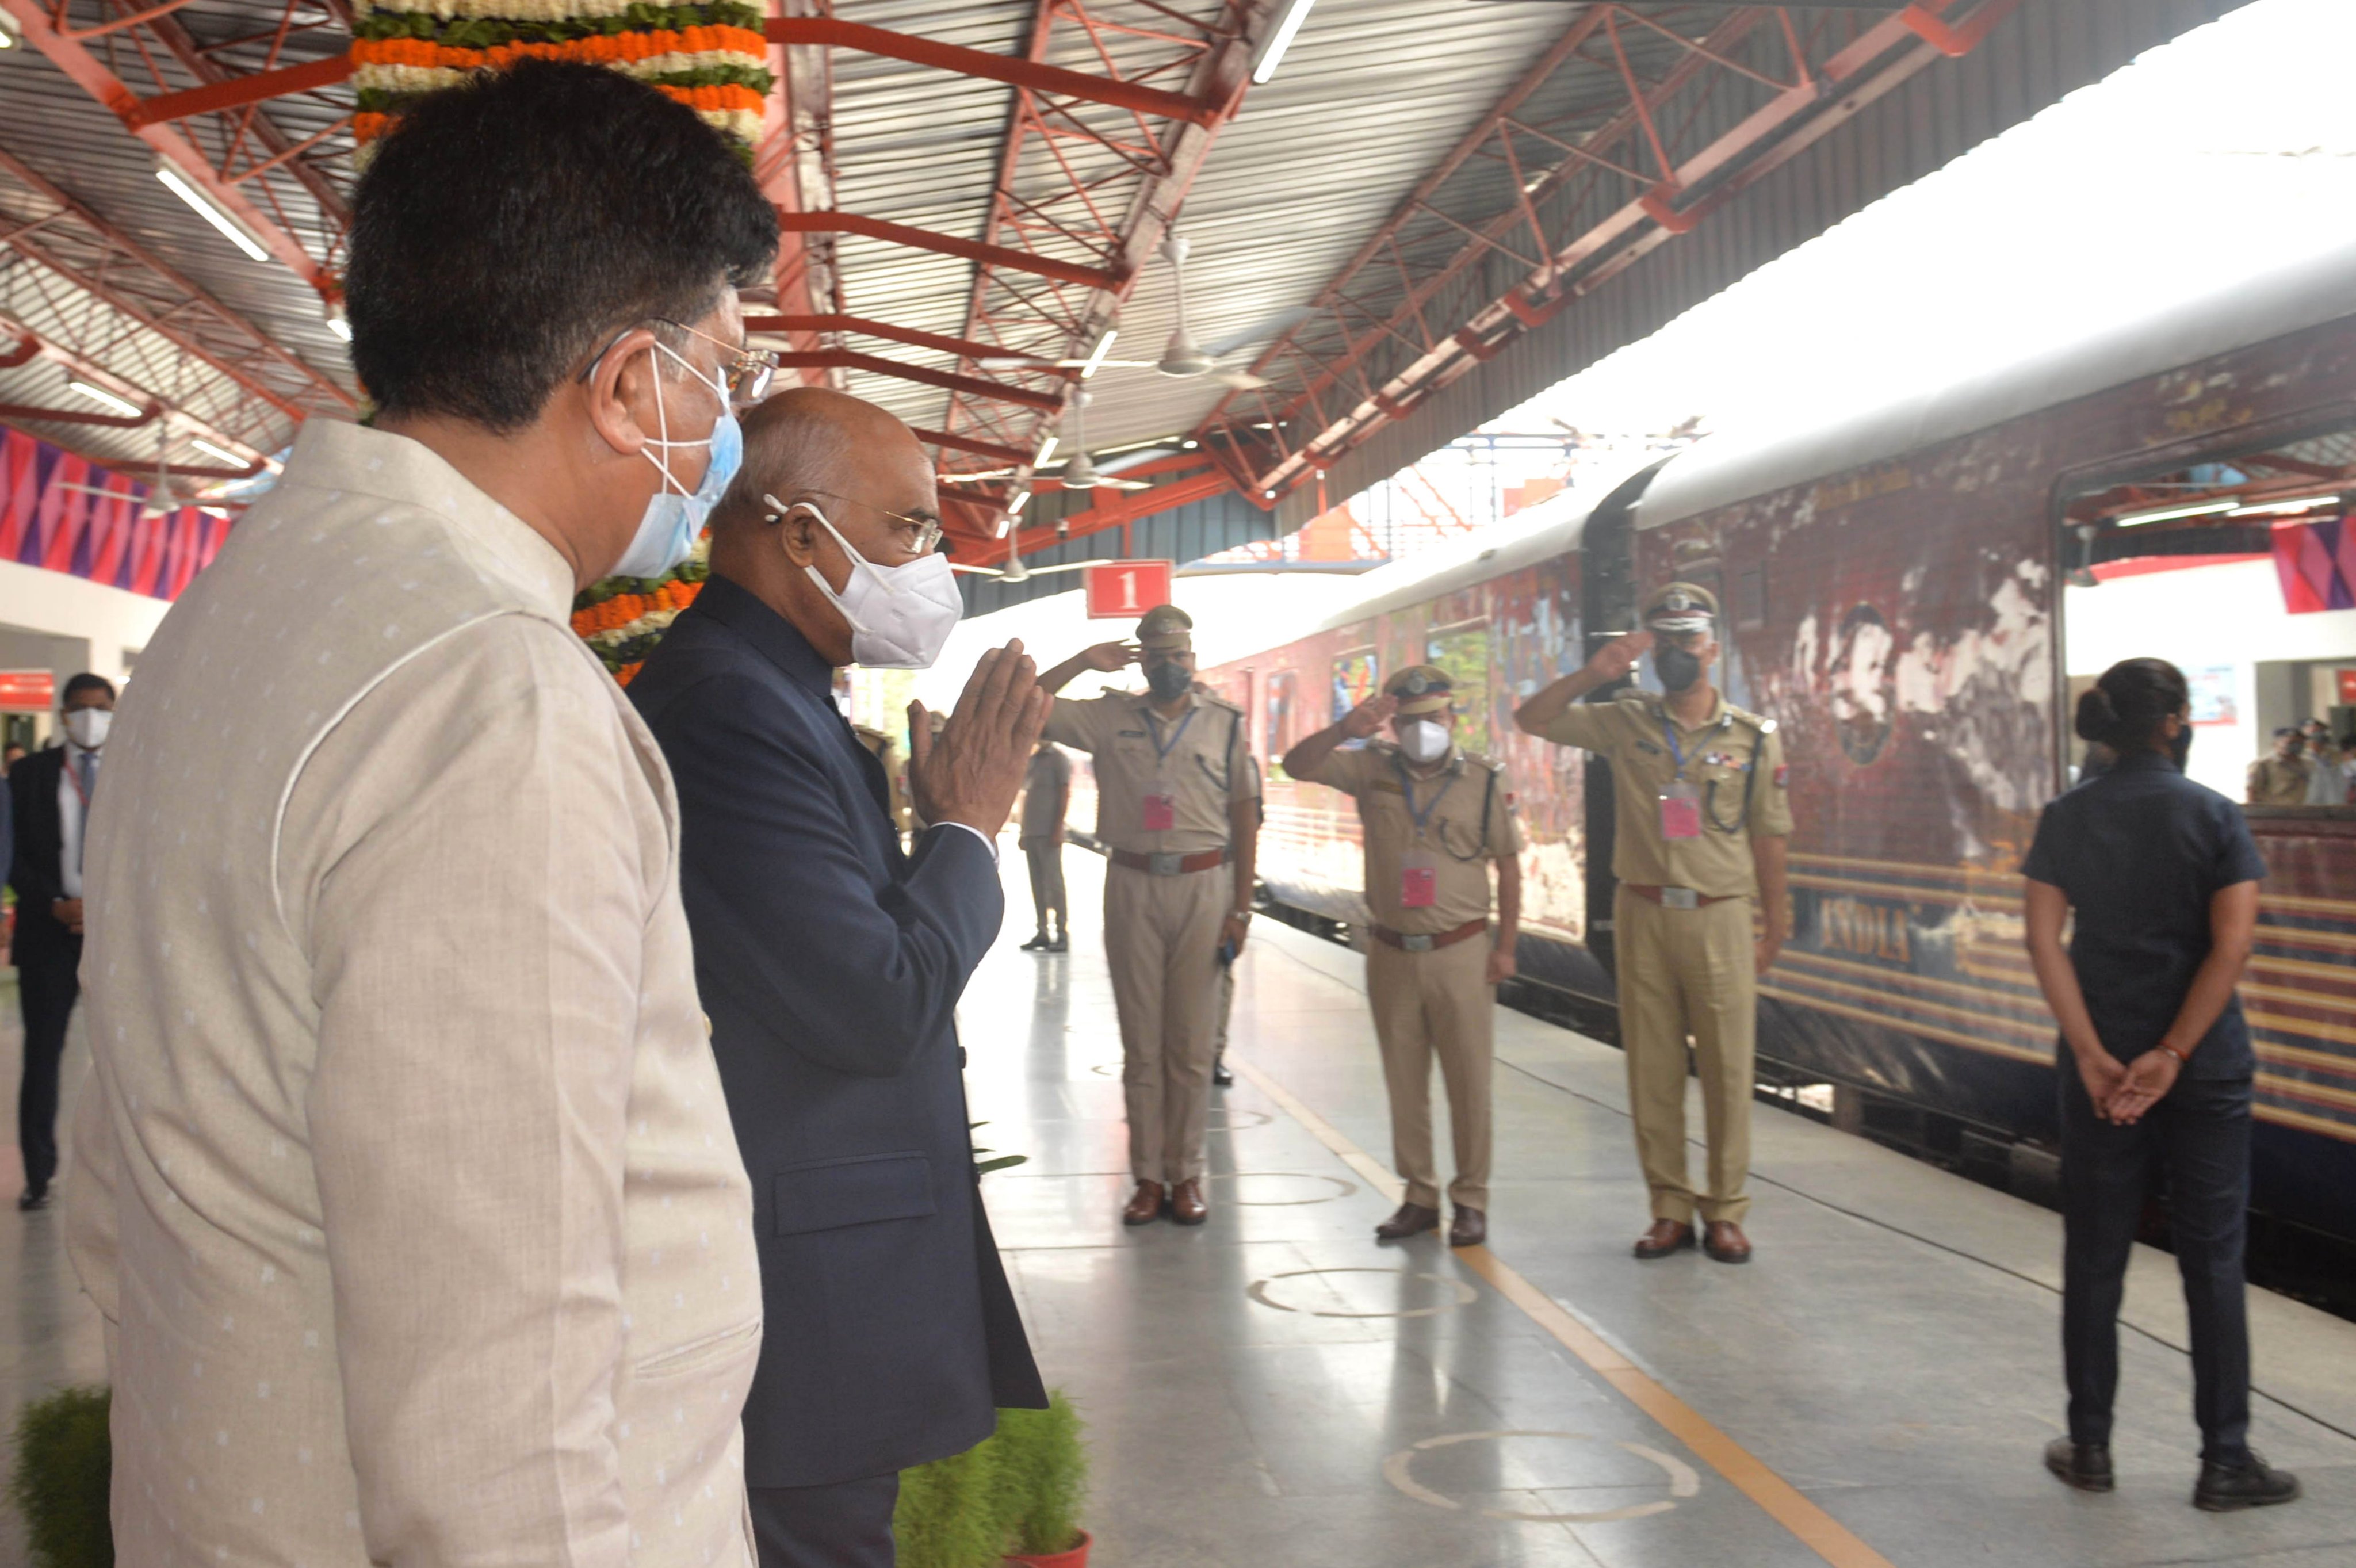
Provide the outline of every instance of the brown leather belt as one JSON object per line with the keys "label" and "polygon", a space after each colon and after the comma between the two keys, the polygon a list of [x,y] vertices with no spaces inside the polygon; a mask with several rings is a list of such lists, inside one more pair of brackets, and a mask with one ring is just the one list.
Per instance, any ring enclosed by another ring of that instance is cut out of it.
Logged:
{"label": "brown leather belt", "polygon": [[1123,867],[1157,875],[1173,875],[1212,869],[1226,864],[1230,852],[1222,848],[1193,854],[1151,854],[1117,850],[1110,853],[1113,863]]}
{"label": "brown leather belt", "polygon": [[1701,895],[1688,888],[1623,883],[1622,887],[1661,907],[1680,909],[1705,907],[1745,895],[1714,896]]}
{"label": "brown leather belt", "polygon": [[1490,928],[1488,919],[1482,917],[1446,932],[1425,934],[1405,934],[1377,924],[1369,927],[1376,938],[1390,947],[1411,952],[1430,951],[1451,946],[1485,932]]}

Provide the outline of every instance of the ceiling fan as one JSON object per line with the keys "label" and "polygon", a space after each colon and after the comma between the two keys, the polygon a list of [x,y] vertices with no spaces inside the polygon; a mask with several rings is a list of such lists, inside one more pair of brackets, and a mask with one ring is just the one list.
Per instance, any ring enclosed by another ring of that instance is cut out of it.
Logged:
{"label": "ceiling fan", "polygon": [[1174,230],[1167,233],[1159,250],[1172,268],[1176,324],[1158,360],[1105,359],[1116,332],[1108,328],[1087,358],[1051,360],[1023,356],[988,357],[978,361],[984,369],[1078,369],[1085,378],[1098,370],[1111,368],[1149,368],[1175,379],[1206,378],[1239,391],[1266,386],[1266,380],[1248,372],[1218,370],[1216,361],[1245,348],[1287,330],[1314,312],[1311,306],[1293,306],[1206,345],[1197,345],[1188,329],[1183,267],[1191,247]]}

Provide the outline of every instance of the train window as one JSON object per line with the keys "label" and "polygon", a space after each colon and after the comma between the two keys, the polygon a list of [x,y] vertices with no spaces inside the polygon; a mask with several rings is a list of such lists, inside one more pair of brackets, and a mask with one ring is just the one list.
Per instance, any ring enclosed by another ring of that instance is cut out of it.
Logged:
{"label": "train window", "polygon": [[1458,714],[1457,743],[1465,750],[1485,754],[1491,750],[1489,687],[1490,659],[1488,622],[1479,621],[1432,629],[1427,640],[1426,660],[1449,673],[1454,689]]}
{"label": "train window", "polygon": [[1292,743],[1299,693],[1298,675],[1287,670],[1271,674],[1267,680],[1263,757],[1266,765],[1271,772],[1280,771],[1280,760]]}
{"label": "train window", "polygon": [[[2137,656],[2165,657],[2185,671],[2190,690],[2194,742],[2185,765],[2191,777],[2255,808],[2289,813],[2356,810],[2356,424],[2342,416],[2266,436],[2090,472],[2065,486],[2062,498],[2065,693],[2072,698],[2116,660]],[[2254,767],[2274,756],[2277,728],[2323,725],[2329,738],[2278,766]],[[2071,733],[2071,707],[2058,714],[2071,779],[2107,759]]]}
{"label": "train window", "polygon": [[1762,629],[1766,624],[1766,594],[1763,565],[1737,572],[1735,575],[1730,602],[1728,607],[1733,629],[1742,631]]}
{"label": "train window", "polygon": [[1364,648],[1337,654],[1333,663],[1329,722],[1338,722],[1345,714],[1378,693],[1381,678],[1377,652],[1374,648]]}

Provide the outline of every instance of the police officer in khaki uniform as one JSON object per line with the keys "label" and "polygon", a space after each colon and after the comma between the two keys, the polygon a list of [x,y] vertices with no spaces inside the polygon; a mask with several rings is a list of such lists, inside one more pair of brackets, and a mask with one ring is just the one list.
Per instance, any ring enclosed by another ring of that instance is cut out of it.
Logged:
{"label": "police officer in khaki uniform", "polygon": [[1258,774],[1248,749],[1243,709],[1193,688],[1192,618],[1172,605],[1149,611],[1138,625],[1138,644],[1107,643],[1087,650],[1042,676],[1042,687],[1055,693],[1085,668],[1110,673],[1134,661],[1145,669],[1149,693],[1055,703],[1043,735],[1046,740],[1092,754],[1098,800],[1097,835],[1110,851],[1104,902],[1105,940],[1124,1047],[1123,1078],[1135,1191],[1123,1212],[1124,1224],[1145,1224],[1167,1209],[1180,1224],[1201,1224],[1208,1214],[1202,1181],[1220,955],[1241,951],[1250,918],[1259,809]]}
{"label": "police officer in khaki uniform", "polygon": [[2286,725],[2275,731],[2273,754],[2250,764],[2246,771],[2246,804],[2265,806],[2300,805],[2308,801],[2313,763],[2308,759],[2300,730]]}
{"label": "police officer in khaki uniform", "polygon": [[[1717,653],[1715,596],[1696,585],[1672,582],[1644,600],[1640,631],[1605,645],[1582,670],[1547,687],[1515,713],[1521,730],[1604,756],[1614,777],[1617,980],[1633,1117],[1655,1222],[1633,1248],[1638,1259],[1660,1259],[1693,1243],[1696,1210],[1706,1226],[1703,1249],[1720,1262],[1747,1262],[1752,1248],[1744,1234],[1756,1019],[1756,978],[1781,950],[1786,915],[1785,844],[1792,827],[1780,745],[1773,722],[1730,706],[1706,678]],[[1697,1193],[1687,1179],[1684,1101],[1688,1036],[1701,1081],[1708,1146],[1707,1190]],[[1625,677],[1648,649],[1666,694],[1631,689],[1609,702],[1582,705],[1578,699]],[[1753,940],[1752,906],[1764,908],[1763,933]]]}
{"label": "police officer in khaki uniform", "polygon": [[[1374,918],[1367,956],[1368,988],[1391,1105],[1396,1167],[1406,1183],[1405,1202],[1376,1232],[1378,1240],[1396,1240],[1438,1227],[1440,1193],[1433,1148],[1430,1088],[1433,1056],[1438,1057],[1450,1106],[1456,1177],[1448,1189],[1454,1211],[1448,1240],[1452,1247],[1483,1242],[1492,1148],[1491,1101],[1495,984],[1514,974],[1520,906],[1520,837],[1502,766],[1455,748],[1452,679],[1437,666],[1418,665],[1396,673],[1377,696],[1297,746],[1283,759],[1290,776],[1346,791],[1356,799],[1363,831],[1365,897]],[[1491,865],[1496,871],[1496,925],[1491,928]],[[1387,723],[1396,741],[1374,739]],[[1344,741],[1373,743],[1344,750]]]}

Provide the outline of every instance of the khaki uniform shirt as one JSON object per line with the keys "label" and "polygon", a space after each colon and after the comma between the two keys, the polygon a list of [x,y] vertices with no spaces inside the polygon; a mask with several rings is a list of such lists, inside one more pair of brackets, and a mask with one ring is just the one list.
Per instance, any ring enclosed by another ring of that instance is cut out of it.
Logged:
{"label": "khaki uniform shirt", "polygon": [[2294,806],[2307,803],[2311,766],[2304,757],[2286,759],[2271,755],[2250,764],[2246,776],[2247,804],[2269,806]]}
{"label": "khaki uniform shirt", "polygon": [[[1152,713],[1149,695],[1125,694],[1055,703],[1044,732],[1046,740],[1092,754],[1098,794],[1097,838],[1113,849],[1143,854],[1193,854],[1230,845],[1230,805],[1260,796],[1258,775],[1249,757],[1243,710],[1222,699],[1190,692],[1187,709],[1172,720]],[[1168,800],[1171,826],[1158,831],[1146,826],[1149,796]]]}
{"label": "khaki uniform shirt", "polygon": [[678,881],[679,813],[664,758],[628,701],[567,624],[573,575],[555,548],[416,442],[318,417],[305,424],[284,474],[166,617],[120,708],[93,806],[86,979],[95,1071],[79,1104],[65,1219],[73,1264],[105,1320],[112,1386],[116,1553],[126,1565],[562,1563],[569,1568],[750,1568],[739,1417],[760,1344],[761,1298],[748,1186],[700,1006]]}
{"label": "khaki uniform shirt", "polygon": [[1034,754],[1028,766],[1021,819],[1020,841],[1028,843],[1048,841],[1063,829],[1069,799],[1072,765],[1069,757],[1059,749],[1052,748]]}
{"label": "khaki uniform shirt", "polygon": [[1698,727],[1676,726],[1676,742],[1686,759],[1682,778],[1698,790],[1702,831],[1697,838],[1665,838],[1661,798],[1679,772],[1664,734],[1665,709],[1661,693],[1633,690],[1608,703],[1575,704],[1546,729],[1545,739],[1597,752],[1611,763],[1615,789],[1614,875],[1622,882],[1649,886],[1687,887],[1708,897],[1758,897],[1751,836],[1788,836],[1793,830],[1779,736],[1763,720],[1719,700],[1710,716]]}
{"label": "khaki uniform shirt", "polygon": [[[1457,750],[1434,775],[1419,774],[1390,741],[1376,741],[1360,749],[1335,749],[1320,766],[1296,777],[1343,790],[1355,797],[1362,824],[1366,902],[1377,923],[1406,935],[1445,933],[1487,917],[1492,909],[1491,862],[1519,855],[1523,843],[1502,764]],[[1401,902],[1409,854],[1433,870],[1433,903],[1414,908]],[[1415,824],[1414,811],[1428,813],[1420,832]],[[1408,789],[1412,787],[1414,810],[1410,811]]]}

